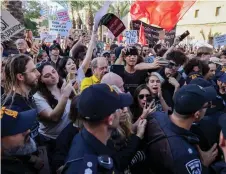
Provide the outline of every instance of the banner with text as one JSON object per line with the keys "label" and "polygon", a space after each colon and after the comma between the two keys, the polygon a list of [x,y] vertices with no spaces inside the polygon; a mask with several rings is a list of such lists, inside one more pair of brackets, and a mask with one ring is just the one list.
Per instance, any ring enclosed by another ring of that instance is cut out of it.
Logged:
{"label": "banner with text", "polygon": [[51,43],[56,39],[56,35],[52,35],[47,32],[42,32],[40,35],[41,40],[45,39],[45,42],[50,42]]}
{"label": "banner with text", "polygon": [[1,42],[8,40],[13,36],[15,35],[24,29],[24,26],[20,24],[20,22],[16,19],[6,10],[1,10]]}
{"label": "banner with text", "polygon": [[137,30],[129,30],[131,31],[126,31],[125,34],[126,39],[126,43],[130,45],[138,43],[138,39]]}
{"label": "banner with text", "polygon": [[225,34],[223,35],[222,35],[214,37],[214,47],[222,46],[226,46],[226,34]]}
{"label": "banner with text", "polygon": [[55,35],[60,34],[62,36],[68,36],[69,32],[70,28],[71,30],[72,24],[72,23],[68,21],[69,22],[65,22],[57,21],[49,20],[49,32],[51,35]]}
{"label": "banner with text", "polygon": [[56,12],[57,20],[60,21],[70,21],[69,14],[68,16],[68,11],[66,10],[60,10]]}
{"label": "banner with text", "polygon": [[[163,35],[162,28],[158,28],[147,24],[143,22],[144,30],[145,32],[145,36],[148,42],[153,44],[157,43],[159,39],[163,39]],[[176,33],[176,28],[175,28],[169,32],[166,31],[164,34],[164,39],[167,47],[169,47],[173,44]],[[141,23],[142,22],[138,20],[136,21],[131,21],[131,29],[136,30],[139,32],[140,27]]]}

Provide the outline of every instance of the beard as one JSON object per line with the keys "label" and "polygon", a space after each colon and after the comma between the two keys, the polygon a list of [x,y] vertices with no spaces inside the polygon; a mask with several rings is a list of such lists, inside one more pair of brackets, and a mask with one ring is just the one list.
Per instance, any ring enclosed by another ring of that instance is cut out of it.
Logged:
{"label": "beard", "polygon": [[38,81],[35,81],[38,79],[32,80],[34,81],[30,80],[31,79],[26,76],[28,75],[25,75],[25,79],[24,84],[29,87],[29,88],[34,89],[37,87],[38,83]]}
{"label": "beard", "polygon": [[5,156],[21,156],[28,155],[32,154],[32,153],[37,151],[37,147],[35,141],[28,135],[29,136],[25,138],[25,144],[23,146],[11,148],[12,149],[5,149],[3,144],[2,146],[3,150]]}

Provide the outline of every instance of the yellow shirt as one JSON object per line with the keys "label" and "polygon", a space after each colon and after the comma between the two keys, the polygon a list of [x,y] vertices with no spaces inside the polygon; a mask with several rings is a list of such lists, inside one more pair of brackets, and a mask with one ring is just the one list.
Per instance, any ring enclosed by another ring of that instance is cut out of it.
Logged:
{"label": "yellow shirt", "polygon": [[93,76],[85,78],[82,80],[80,90],[81,92],[88,87],[95,84],[99,84],[100,82],[100,81],[97,77],[93,75]]}

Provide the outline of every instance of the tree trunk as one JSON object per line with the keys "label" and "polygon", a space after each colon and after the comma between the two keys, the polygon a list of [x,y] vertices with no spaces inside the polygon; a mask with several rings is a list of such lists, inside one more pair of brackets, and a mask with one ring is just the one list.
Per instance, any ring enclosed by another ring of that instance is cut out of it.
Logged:
{"label": "tree trunk", "polygon": [[[23,26],[24,24],[24,19],[22,7],[22,1],[18,0],[16,1],[8,0],[4,0],[3,4],[1,5],[4,5],[7,11],[9,11],[14,18],[16,18]],[[24,38],[24,30],[20,32],[12,37],[10,41],[8,41],[4,42],[4,44],[7,48],[8,50],[9,48],[9,52],[7,53],[11,54],[15,53],[15,50],[17,50],[15,43],[16,40],[22,38]]]}

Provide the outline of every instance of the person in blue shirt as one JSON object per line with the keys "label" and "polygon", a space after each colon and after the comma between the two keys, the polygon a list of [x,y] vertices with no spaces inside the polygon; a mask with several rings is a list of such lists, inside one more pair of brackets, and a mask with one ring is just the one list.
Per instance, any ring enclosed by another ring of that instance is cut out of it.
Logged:
{"label": "person in blue shirt", "polygon": [[[193,122],[201,120],[204,116],[207,109],[209,105],[209,102],[216,98],[216,92],[214,88],[210,87],[204,88],[197,85],[190,84],[184,86],[178,90],[175,94],[174,99],[174,109],[173,114],[169,116],[163,113],[157,112],[148,117],[146,141],[147,141],[147,151],[148,159],[147,157],[148,166],[151,171],[156,174],[161,174],[165,173],[170,174],[199,174],[206,173],[207,168],[202,165],[202,163],[208,166],[212,161],[208,159],[210,161],[202,161],[200,158],[200,154],[203,155],[203,153],[199,152],[197,148],[199,141],[196,135],[191,132],[190,129]],[[216,145],[211,150],[211,157],[215,157],[217,154]]]}
{"label": "person in blue shirt", "polygon": [[89,87],[84,90],[79,97],[77,106],[80,116],[83,121],[84,128],[74,137],[66,162],[63,169],[63,173],[69,174],[86,173],[117,173],[117,168],[114,164],[113,160],[111,157],[114,152],[107,147],[107,142],[110,137],[113,130],[118,127],[119,123],[119,118],[122,112],[120,108],[127,107],[132,104],[132,96],[129,94],[117,94],[109,85],[105,84],[97,84]]}

